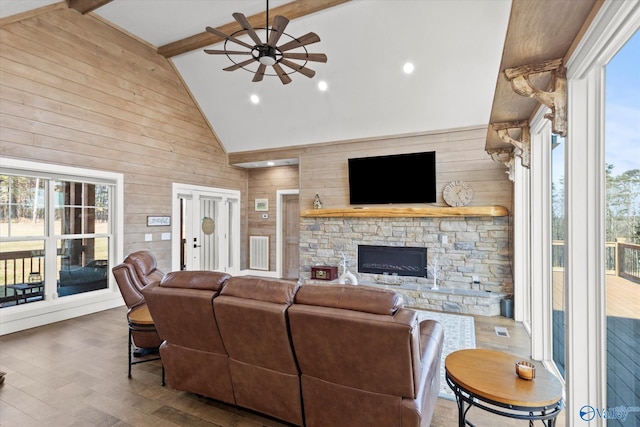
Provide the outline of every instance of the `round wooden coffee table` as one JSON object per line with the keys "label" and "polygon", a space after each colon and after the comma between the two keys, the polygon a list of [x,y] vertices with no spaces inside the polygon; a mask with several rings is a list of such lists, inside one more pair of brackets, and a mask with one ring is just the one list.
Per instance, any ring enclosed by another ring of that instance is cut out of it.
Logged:
{"label": "round wooden coffee table", "polygon": [[563,408],[563,390],[560,381],[546,369],[538,367],[534,380],[523,380],[515,373],[515,363],[524,358],[498,351],[479,349],[470,349],[453,352],[445,359],[446,380],[456,396],[459,414],[459,426],[474,425],[466,420],[468,411],[474,406],[495,414],[517,419],[529,420],[532,426],[534,420],[540,420],[549,427],[553,427],[557,416]]}

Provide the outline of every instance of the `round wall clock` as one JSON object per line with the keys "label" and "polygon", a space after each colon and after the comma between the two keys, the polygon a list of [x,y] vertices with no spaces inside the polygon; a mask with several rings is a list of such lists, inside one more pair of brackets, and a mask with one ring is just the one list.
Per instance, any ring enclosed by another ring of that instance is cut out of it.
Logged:
{"label": "round wall clock", "polygon": [[472,200],[473,194],[473,190],[468,182],[456,180],[446,184],[443,190],[443,197],[445,202],[450,206],[455,207],[466,206]]}

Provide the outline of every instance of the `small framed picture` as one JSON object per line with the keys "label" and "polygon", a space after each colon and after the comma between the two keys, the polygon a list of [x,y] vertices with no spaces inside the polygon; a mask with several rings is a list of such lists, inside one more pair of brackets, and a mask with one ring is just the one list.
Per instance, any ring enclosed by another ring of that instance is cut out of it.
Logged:
{"label": "small framed picture", "polygon": [[147,216],[147,226],[170,226],[171,224],[171,217],[169,216]]}
{"label": "small framed picture", "polygon": [[256,198],[255,201],[255,211],[268,211],[268,199],[266,198]]}

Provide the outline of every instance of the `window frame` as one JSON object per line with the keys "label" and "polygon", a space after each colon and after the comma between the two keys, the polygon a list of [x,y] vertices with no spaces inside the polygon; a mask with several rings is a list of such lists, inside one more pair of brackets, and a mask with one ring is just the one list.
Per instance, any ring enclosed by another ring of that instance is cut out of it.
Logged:
{"label": "window frame", "polygon": [[[108,287],[105,289],[58,298],[54,290],[44,288],[48,296],[42,301],[3,308],[0,312],[0,335],[11,333],[116,307],[123,305],[123,301],[112,274],[108,274]],[[15,159],[0,156],[0,173],[5,174],[40,177],[44,179],[78,181],[87,183],[112,185],[110,205],[110,225],[112,229],[110,235],[110,259],[109,272],[113,263],[123,258],[124,198],[124,175],[119,173]],[[53,246],[55,251],[55,242],[60,236],[54,234],[49,223],[45,245]],[[53,203],[48,203],[49,219],[54,210]],[[54,257],[48,257],[49,262],[55,263]],[[53,189],[48,188],[49,198]]]}
{"label": "window frame", "polygon": [[[565,179],[566,196],[565,207],[566,251],[565,282],[567,287],[565,295],[567,315],[566,348],[567,384],[567,422],[582,421],[579,416],[580,410],[585,404],[603,408],[607,405],[606,351],[607,347],[605,257],[605,147],[604,143],[605,103],[605,67],[640,27],[640,3],[608,1],[604,3],[567,63],[569,130],[566,140]],[[606,425],[606,420],[597,417],[591,422],[598,426]]]}

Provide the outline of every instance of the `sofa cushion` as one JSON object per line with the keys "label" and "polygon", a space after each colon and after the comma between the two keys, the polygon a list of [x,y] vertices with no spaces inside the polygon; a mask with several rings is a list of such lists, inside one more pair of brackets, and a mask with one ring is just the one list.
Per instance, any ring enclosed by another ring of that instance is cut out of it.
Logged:
{"label": "sofa cushion", "polygon": [[174,271],[166,274],[160,284],[161,287],[168,288],[198,289],[205,290],[218,291],[231,276],[226,273],[210,271]]}
{"label": "sofa cushion", "polygon": [[226,284],[220,295],[261,301],[279,304],[292,305],[298,286],[295,282],[275,279],[268,279],[252,276],[237,276],[230,279]]}
{"label": "sofa cushion", "polygon": [[295,297],[295,303],[309,305],[352,310],[367,313],[375,314],[392,315],[399,309],[403,307],[403,301],[402,296],[393,291],[362,286],[344,285],[305,285],[300,288]]}

